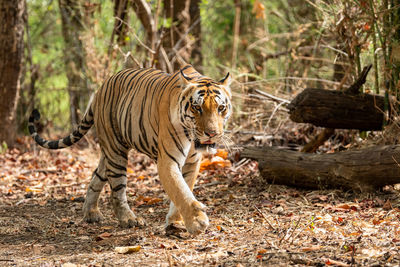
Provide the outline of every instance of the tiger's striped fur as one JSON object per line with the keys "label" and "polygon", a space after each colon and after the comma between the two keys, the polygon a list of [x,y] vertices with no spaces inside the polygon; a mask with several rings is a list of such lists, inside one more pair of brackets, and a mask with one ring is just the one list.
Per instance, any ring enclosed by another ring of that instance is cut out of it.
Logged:
{"label": "tiger's striped fur", "polygon": [[84,219],[89,222],[101,221],[102,216],[98,208],[98,199],[104,185],[108,180],[112,190],[111,196],[114,211],[122,227],[129,227],[143,223],[135,215],[128,205],[126,195],[126,169],[129,149],[135,149],[156,160],[160,179],[163,187],[172,201],[166,220],[167,226],[182,220],[190,233],[197,234],[204,230],[209,224],[204,205],[196,200],[192,192],[199,169],[202,151],[212,151],[215,143],[220,141],[223,135],[223,127],[231,112],[229,81],[229,74],[222,80],[218,82],[199,74],[192,66],[188,65],[172,75],[154,69],[124,70],[108,78],[92,99],[82,120],[76,130],[66,137],[59,140],[49,141],[39,137],[33,122],[39,120],[40,114],[34,109],[29,120],[29,130],[36,143],[45,148],[56,149],[67,147],[79,141],[94,124],[101,148],[101,155],[99,164],[93,175],[87,190],[87,194],[84,205]]}

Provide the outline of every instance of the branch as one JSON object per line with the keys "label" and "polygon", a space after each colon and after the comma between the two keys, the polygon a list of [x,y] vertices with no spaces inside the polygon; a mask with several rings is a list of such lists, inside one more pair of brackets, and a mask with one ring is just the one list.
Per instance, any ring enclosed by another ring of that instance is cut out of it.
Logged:
{"label": "branch", "polygon": [[134,2],[133,7],[144,28],[146,29],[147,37],[149,41],[151,49],[154,50],[155,46],[154,44],[155,42],[157,29],[156,28],[155,22],[151,11],[151,7],[149,3],[145,0],[134,0]]}
{"label": "branch", "polygon": [[255,92],[261,95],[271,99],[276,102],[280,103],[289,104],[290,102],[291,101],[281,98],[277,97],[273,95],[262,91],[257,89],[255,89]]}
{"label": "branch", "polygon": [[364,67],[359,77],[358,78],[349,88],[345,90],[346,93],[351,94],[359,94],[361,86],[366,82],[366,78],[369,72],[372,67],[372,64],[369,65]]}

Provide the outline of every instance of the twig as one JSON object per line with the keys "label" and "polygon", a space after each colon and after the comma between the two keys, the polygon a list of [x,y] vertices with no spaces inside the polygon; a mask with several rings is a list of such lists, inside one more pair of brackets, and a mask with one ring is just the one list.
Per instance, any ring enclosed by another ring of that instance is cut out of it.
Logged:
{"label": "twig", "polygon": [[303,217],[299,216],[299,219],[298,219],[296,224],[295,227],[290,235],[287,240],[289,241],[291,237],[292,237],[294,233],[297,229],[299,225],[302,218]]}
{"label": "twig", "polygon": [[153,68],[155,64],[159,57],[160,50],[162,46],[163,38],[164,40],[165,33],[164,28],[161,32],[160,37],[157,41],[155,52],[153,55],[152,62],[151,61],[151,65]]}
{"label": "twig", "polygon": [[[173,50],[175,52],[175,56],[171,59],[171,64],[175,64],[176,59],[181,67],[182,67],[186,65],[187,63],[183,57],[181,56],[179,51],[177,51],[174,47]],[[183,50],[185,48],[183,47],[179,50]]]}
{"label": "twig", "polygon": [[66,187],[79,186],[83,184],[81,183],[73,183],[69,184],[61,184],[49,186],[46,186],[46,188],[59,188]]}
{"label": "twig", "polygon": [[219,181],[215,181],[208,183],[199,185],[194,187],[194,189],[198,189],[204,187],[212,186],[215,185],[223,183]]}
{"label": "twig", "polygon": [[206,266],[207,259],[208,253],[209,252],[206,252],[204,258],[202,265],[203,267]]}
{"label": "twig", "polygon": [[395,159],[393,155],[392,154],[392,158],[399,167],[400,167],[400,166],[399,162]]}
{"label": "twig", "polygon": [[270,98],[275,101],[280,103],[282,102],[286,104],[290,103],[290,101],[273,95],[262,91],[257,89],[255,89],[255,92],[266,97]]}
{"label": "twig", "polygon": [[294,243],[293,242],[297,237],[299,234],[303,232],[303,228],[304,229],[310,225],[314,222],[316,218],[313,218],[310,222],[306,224],[301,228],[302,230],[297,233],[293,238],[290,244],[290,245]]}
{"label": "twig", "polygon": [[173,73],[173,71],[174,71],[171,63],[168,58],[168,55],[167,55],[165,50],[163,46],[160,47],[161,54],[167,66],[168,72]]}
{"label": "twig", "polygon": [[269,221],[264,213],[261,211],[255,206],[254,206],[255,208],[264,219],[270,227],[271,229],[275,231],[276,230],[273,226]]}
{"label": "twig", "polygon": [[[321,82],[334,85],[338,85],[341,83],[334,81],[319,78],[301,77],[285,76],[287,77],[281,77],[266,79],[261,79],[257,81],[254,81],[242,83],[243,85],[247,85],[256,84],[263,82],[273,82],[281,80],[297,80],[312,81]],[[244,73],[237,75],[237,78],[240,78],[244,76],[252,76],[252,74],[247,73]]]}
{"label": "twig", "polygon": [[[298,219],[294,229],[293,230],[287,239],[288,240],[289,240],[295,231],[298,227],[299,223],[301,219],[301,216],[299,216],[299,219]],[[279,241],[278,244],[282,244],[281,243],[285,238],[287,234],[291,228],[292,227],[290,227]]]}
{"label": "twig", "polygon": [[245,158],[241,159],[236,165],[231,169],[235,172],[240,168],[245,165],[250,161],[252,160],[250,159]]}
{"label": "twig", "polygon": [[262,136],[266,134],[263,132],[247,131],[241,131],[229,130],[225,130],[224,133],[240,134],[245,135],[260,135]]}
{"label": "twig", "polygon": [[287,103],[282,102],[278,104],[274,109],[269,118],[265,127],[264,128],[264,133],[269,126],[270,122],[271,122],[273,117],[279,108],[281,108],[282,105],[287,104]]}
{"label": "twig", "polygon": [[169,57],[173,55],[178,49],[180,45],[188,34],[189,34],[196,25],[200,23],[200,18],[198,18],[186,31],[183,35],[181,35],[179,40],[177,41],[172,50],[168,55]]}
{"label": "twig", "polygon": [[121,23],[126,24],[128,28],[134,37],[136,38],[140,45],[150,52],[150,53],[154,54],[157,52],[155,51],[142,42],[138,36],[137,36],[129,25],[130,24],[128,24],[119,18],[117,17],[115,17],[115,19],[121,21]]}
{"label": "twig", "polygon": [[61,171],[59,170],[51,170],[41,169],[38,169],[34,170],[30,170],[22,172],[21,171],[21,175],[25,175],[30,174],[36,172],[51,173],[57,173]]}
{"label": "twig", "polygon": [[167,250],[164,250],[164,252],[168,262],[168,266],[172,267],[173,266],[172,262],[171,257]]}

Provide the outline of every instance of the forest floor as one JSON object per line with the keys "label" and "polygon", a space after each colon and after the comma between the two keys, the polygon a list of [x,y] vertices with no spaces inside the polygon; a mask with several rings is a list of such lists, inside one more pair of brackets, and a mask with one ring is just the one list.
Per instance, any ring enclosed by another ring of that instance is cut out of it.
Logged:
{"label": "forest floor", "polygon": [[[164,229],[165,216],[169,206],[167,197],[161,187],[154,162],[140,154],[131,153],[128,171],[128,197],[130,205],[137,215],[141,216],[148,222],[144,228],[121,229],[112,213],[108,198],[110,190],[108,185],[99,202],[105,219],[101,224],[88,224],[82,221],[82,208],[87,184],[98,160],[98,150],[94,144],[85,148],[73,147],[65,150],[51,151],[28,146],[29,141],[21,140],[21,148],[6,151],[0,155],[0,266],[211,266],[286,266],[290,265],[303,266],[400,266],[400,198],[396,187],[375,194],[345,192],[338,190],[309,191],[267,184],[258,176],[257,163],[252,161],[229,162],[216,158],[204,165],[195,190],[196,197],[208,206],[210,225],[206,232],[194,237],[185,232],[167,236]],[[122,255],[114,248],[132,246],[134,252]]]}

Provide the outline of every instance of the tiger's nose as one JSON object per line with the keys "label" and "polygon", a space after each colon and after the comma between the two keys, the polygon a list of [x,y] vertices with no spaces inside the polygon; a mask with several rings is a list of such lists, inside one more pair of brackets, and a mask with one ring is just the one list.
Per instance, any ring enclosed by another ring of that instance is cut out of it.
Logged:
{"label": "tiger's nose", "polygon": [[209,131],[204,131],[205,135],[211,138],[212,136],[213,138],[216,134],[216,131],[212,130],[207,130]]}

